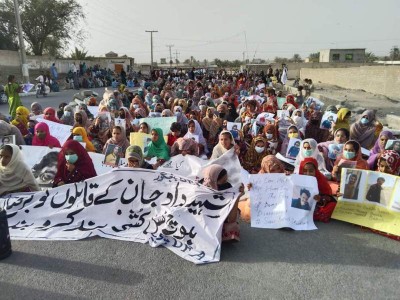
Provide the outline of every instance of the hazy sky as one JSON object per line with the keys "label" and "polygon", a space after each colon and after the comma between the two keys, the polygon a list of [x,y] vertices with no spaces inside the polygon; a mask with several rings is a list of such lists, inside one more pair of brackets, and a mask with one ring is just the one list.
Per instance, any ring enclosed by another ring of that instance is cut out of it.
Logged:
{"label": "hazy sky", "polygon": [[365,48],[377,55],[387,55],[393,45],[400,45],[400,0],[286,0],[282,1],[260,0],[237,1],[233,0],[156,0],[149,1],[117,0],[76,0],[82,5],[87,17],[86,26],[89,37],[83,45],[90,55],[101,56],[110,51],[134,57],[137,62],[150,62],[150,34],[144,30],[159,30],[153,34],[154,48],[154,60],[159,62],[161,57],[169,59],[169,48],[165,45],[172,44],[173,59],[178,51],[178,59],[182,61],[192,56],[198,60],[219,58],[232,60],[237,59],[242,60],[244,51],[247,58],[273,59],[277,56],[291,58],[295,52],[305,58],[310,53],[329,48]]}

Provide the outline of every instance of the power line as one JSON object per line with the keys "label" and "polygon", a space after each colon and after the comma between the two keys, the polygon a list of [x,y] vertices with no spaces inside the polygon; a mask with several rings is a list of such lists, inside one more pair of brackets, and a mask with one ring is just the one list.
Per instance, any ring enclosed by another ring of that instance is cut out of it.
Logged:
{"label": "power line", "polygon": [[151,62],[150,71],[154,70],[153,69],[153,33],[157,33],[159,31],[153,30],[145,30],[145,32],[150,33],[151,37]]}
{"label": "power line", "polygon": [[169,48],[169,50],[170,58],[169,63],[172,64],[172,55],[171,48],[175,46],[173,45],[167,45],[165,46]]}

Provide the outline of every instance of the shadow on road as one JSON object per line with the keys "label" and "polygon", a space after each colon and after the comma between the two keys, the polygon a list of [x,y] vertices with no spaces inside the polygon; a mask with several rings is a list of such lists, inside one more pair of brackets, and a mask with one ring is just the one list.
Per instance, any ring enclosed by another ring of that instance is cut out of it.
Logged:
{"label": "shadow on road", "polygon": [[90,279],[114,283],[132,286],[141,283],[144,279],[143,274],[134,271],[115,268],[106,266],[102,266],[89,263],[79,262],[46,256],[17,251],[15,251],[10,257],[2,261],[1,263],[19,266],[27,268],[37,269],[51,272],[81,277],[85,279]]}

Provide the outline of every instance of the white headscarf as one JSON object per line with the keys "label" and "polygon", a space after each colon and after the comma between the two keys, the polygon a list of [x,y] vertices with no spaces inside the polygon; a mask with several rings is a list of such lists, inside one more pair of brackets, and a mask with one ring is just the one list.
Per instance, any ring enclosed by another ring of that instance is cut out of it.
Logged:
{"label": "white headscarf", "polygon": [[39,191],[39,188],[35,179],[31,171],[24,161],[22,155],[18,146],[16,145],[8,144],[12,149],[12,156],[10,161],[7,166],[3,167],[0,163],[0,195],[1,195],[7,192],[12,192],[20,190],[28,187],[31,191]]}
{"label": "white headscarf", "polygon": [[194,135],[199,137],[199,144],[203,145],[205,153],[208,154],[208,150],[207,143],[203,135],[203,132],[200,125],[197,120],[188,120],[190,121],[188,122],[193,121],[195,125],[195,131],[193,134],[188,131],[185,135],[184,138],[192,138],[193,136]]}
{"label": "white headscarf", "polygon": [[309,139],[305,139],[301,142],[300,146],[300,150],[295,162],[295,169],[294,173],[299,174],[299,170],[301,161],[303,161],[306,157],[304,154],[304,143],[308,143],[310,145],[312,152],[311,156],[307,156],[313,158],[317,160],[318,166],[319,171],[325,174],[325,173],[329,173],[326,169],[325,161],[323,156],[319,150],[318,148],[318,144],[315,139],[310,138]]}

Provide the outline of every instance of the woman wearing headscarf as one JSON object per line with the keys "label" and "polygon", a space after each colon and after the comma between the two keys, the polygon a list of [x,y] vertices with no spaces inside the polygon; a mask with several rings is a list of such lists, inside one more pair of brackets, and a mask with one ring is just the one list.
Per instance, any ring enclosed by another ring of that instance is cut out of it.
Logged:
{"label": "woman wearing headscarf", "polygon": [[197,120],[191,119],[188,123],[188,131],[184,136],[184,138],[192,138],[197,135],[198,139],[199,153],[201,154],[203,153],[208,154],[209,152],[207,145],[207,141],[205,139],[203,135],[203,132],[200,125]]}
{"label": "woman wearing headscarf", "polygon": [[290,125],[292,126],[288,127],[286,136],[282,142],[280,152],[283,156],[286,156],[286,153],[288,149],[289,142],[291,138],[296,138],[301,140],[303,139],[303,135],[302,134],[295,125]]}
{"label": "woman wearing headscarf", "polygon": [[375,132],[376,130],[375,115],[374,111],[370,110],[366,110],[361,116],[361,118],[350,126],[350,139],[358,141],[362,148],[370,149],[374,144],[376,139]]}
{"label": "woman wearing headscarf", "polygon": [[66,105],[64,108],[64,112],[60,120],[63,124],[71,126],[73,126],[75,121],[74,120],[74,108],[70,105]]}
{"label": "woman wearing headscarf", "polygon": [[23,106],[19,106],[16,110],[16,114],[15,119],[10,123],[13,125],[17,127],[20,131],[24,138],[29,134],[28,127],[29,114],[29,110]]}
{"label": "woman wearing headscarf", "polygon": [[337,118],[336,122],[333,127],[333,131],[335,131],[340,128],[344,128],[345,129],[350,130],[350,124],[349,124],[351,116],[351,111],[347,108],[340,108],[337,113]]}
{"label": "woman wearing headscarf", "polygon": [[35,126],[34,130],[35,134],[32,141],[32,146],[47,146],[51,148],[56,147],[61,148],[60,142],[55,138],[56,137],[51,136],[49,128],[47,124],[43,122],[38,122]]}
{"label": "woman wearing headscarf", "polygon": [[203,131],[203,135],[207,141],[208,143],[208,148],[211,149],[214,145],[216,137],[219,131],[219,123],[215,120],[214,113],[217,109],[210,107],[207,109],[206,115],[207,116],[202,119]]}
{"label": "woman wearing headscarf", "polygon": [[340,129],[335,130],[333,140],[321,143],[318,144],[318,148],[324,158],[326,168],[330,173],[332,170],[337,157],[341,153],[345,143],[349,140],[350,134],[348,130],[343,128],[338,128]]}
{"label": "woman wearing headscarf", "polygon": [[55,109],[51,107],[47,107],[44,111],[44,119],[50,121],[58,123],[60,123],[60,120],[56,117],[56,113]]}
{"label": "woman wearing headscarf", "polygon": [[[203,185],[218,191],[223,191],[233,187],[228,181],[228,174],[226,170],[222,166],[215,164],[211,164],[203,170],[203,180],[200,181]],[[224,223],[222,231],[222,241],[226,241],[233,240],[240,241],[240,230],[238,220],[238,202],[239,198],[243,195],[243,187],[241,187],[239,195],[232,209]]]}
{"label": "woman wearing headscarf", "polygon": [[126,136],[124,128],[120,126],[114,126],[112,130],[112,136],[111,138],[107,140],[106,144],[104,146],[103,151],[104,155],[107,151],[108,145],[110,144],[118,146],[121,150],[121,157],[124,157],[126,150],[130,145],[130,144]]}
{"label": "woman wearing headscarf", "polygon": [[132,124],[132,117],[129,111],[126,107],[121,107],[119,111],[119,118],[124,119],[125,121],[125,132],[128,139],[130,137],[130,133],[135,131]]}
{"label": "woman wearing headscarf", "polygon": [[174,115],[170,109],[164,109],[162,112],[162,117],[172,117]]}
{"label": "woman wearing headscarf", "polygon": [[276,127],[274,124],[267,124],[264,128],[264,135],[266,139],[267,143],[267,147],[270,153],[271,154],[275,155],[280,147],[280,142],[277,136],[277,132]]}
{"label": "woman wearing headscarf", "polygon": [[41,105],[37,102],[33,102],[31,105],[31,112],[30,114],[31,118],[33,116],[37,116],[43,114],[43,110]]}
{"label": "woman wearing headscarf", "polygon": [[377,165],[377,162],[379,158],[385,150],[386,145],[388,140],[394,139],[394,134],[390,131],[382,131],[379,135],[378,139],[377,139],[373,148],[371,149],[369,158],[368,159],[368,163],[370,170],[375,170]]}
{"label": "woman wearing headscarf", "polygon": [[81,103],[78,105],[78,109],[85,112],[88,118],[88,119],[93,120],[94,116],[93,115],[89,110],[86,104],[85,103]]}
{"label": "woman wearing headscarf", "polygon": [[295,173],[299,173],[300,163],[302,161],[306,158],[312,157],[313,158],[317,161],[318,165],[318,170],[325,176],[329,179],[330,179],[331,175],[329,171],[326,170],[325,160],[324,159],[318,148],[318,146],[317,142],[313,139],[305,139],[301,142],[300,146],[300,150],[299,153],[296,158],[295,163]]}
{"label": "woman wearing headscarf", "polygon": [[156,158],[162,162],[162,163],[168,160],[169,160],[170,156],[169,152],[170,152],[168,145],[166,143],[164,138],[162,129],[158,128],[155,128],[151,130],[151,141],[148,145],[148,151],[143,155],[147,158],[158,157]]}
{"label": "woman wearing headscarf", "polygon": [[251,174],[256,174],[260,171],[261,167],[261,163],[264,157],[270,154],[267,145],[268,143],[264,137],[260,136],[253,137],[253,139],[249,148],[243,158],[241,163],[242,167],[246,170]]}
{"label": "woman wearing headscarf", "polygon": [[10,144],[0,146],[0,195],[4,195],[9,193],[20,192],[39,191],[39,188],[35,179],[29,167],[25,163],[19,148],[19,146]]}
{"label": "woman wearing headscarf", "polygon": [[64,110],[65,106],[69,105],[68,104],[64,102],[63,102],[59,104],[59,108],[56,113],[57,115],[57,117],[60,121],[61,119],[62,118],[64,114]]}
{"label": "woman wearing headscarf", "polygon": [[188,120],[184,114],[183,112],[183,108],[180,106],[175,106],[174,109],[174,114],[177,118],[177,122],[181,124],[181,126],[185,128],[183,131],[187,132],[186,131]]}
{"label": "woman wearing headscarf", "polygon": [[304,115],[304,111],[300,109],[295,109],[292,114],[291,119],[296,126],[303,134],[305,133],[305,129],[307,124],[307,120]]}
{"label": "woman wearing headscarf", "polygon": [[229,122],[235,122],[236,120],[239,116],[236,110],[234,103],[228,103],[227,106],[228,112],[226,116],[226,120]]}
{"label": "woman wearing headscarf", "polygon": [[17,127],[2,120],[0,120],[0,136],[14,135],[16,140],[16,144],[19,145],[24,145],[26,144],[24,139],[20,131]]}
{"label": "woman wearing headscarf", "polygon": [[286,97],[286,102],[284,103],[288,105],[292,105],[296,108],[294,109],[298,109],[298,103],[295,102],[295,98],[294,95],[290,94],[289,93]]}
{"label": "woman wearing headscarf", "polygon": [[313,102],[312,102],[309,107],[309,117],[305,130],[305,138],[313,138],[319,143],[327,141],[327,140],[329,136],[329,131],[320,128],[321,122],[323,116],[322,112],[318,109],[318,105],[317,105]]}
{"label": "woman wearing headscarf", "polygon": [[111,136],[111,130],[110,126],[111,126],[110,122],[106,115],[98,115],[95,119],[93,125],[89,126],[88,133],[96,150],[97,153],[102,153],[103,151],[104,146],[107,141]]}
{"label": "woman wearing headscarf", "polygon": [[89,124],[87,115],[86,115],[85,111],[81,110],[80,110],[76,112],[75,111],[74,118],[75,122],[73,126],[76,127],[82,127],[86,129],[89,128],[90,124]]}
{"label": "woman wearing headscarf", "polygon": [[96,150],[96,149],[93,144],[89,139],[86,132],[85,128],[81,127],[76,127],[72,129],[73,140],[87,144],[86,145],[86,150],[89,152],[95,152]]}
{"label": "woman wearing headscarf", "polygon": [[231,149],[235,147],[236,154],[240,154],[238,152],[238,148],[236,148],[235,145],[234,139],[232,135],[229,131],[225,130],[223,130],[219,135],[219,140],[218,144],[213,148],[212,156],[211,154],[210,160],[216,159],[220,157]]}
{"label": "woman wearing headscarf", "polygon": [[382,153],[378,159],[377,168],[376,170],[379,172],[385,173],[393,175],[398,176],[400,175],[400,154],[393,150],[387,150]]}
{"label": "woman wearing headscarf", "polygon": [[197,142],[190,138],[178,138],[174,143],[171,148],[171,157],[174,156],[181,154],[185,156],[186,155],[190,155],[199,156],[199,147]]}
{"label": "woman wearing headscarf", "polygon": [[340,177],[341,169],[342,167],[353,168],[364,170],[369,170],[368,163],[362,157],[361,147],[359,143],[353,140],[348,140],[350,141],[346,142],[343,148],[342,154],[338,156],[335,162],[332,172],[332,178],[339,181]]}
{"label": "woman wearing headscarf", "polygon": [[57,172],[54,179],[53,183],[53,187],[61,186],[61,185],[80,182],[87,179],[97,176],[92,160],[87,152],[79,142],[74,140],[69,140],[65,142],[58,156]]}
{"label": "woman wearing headscarf", "polygon": [[154,166],[150,164],[145,161],[143,155],[142,149],[138,146],[134,145],[131,145],[126,149],[125,156],[128,162],[125,166],[126,167],[134,168],[151,169],[155,169],[159,166],[152,167]]}
{"label": "woman wearing headscarf", "polygon": [[13,75],[9,75],[8,78],[8,84],[4,86],[4,91],[8,98],[9,109],[9,113],[13,119],[16,115],[16,111],[17,107],[21,106],[22,104],[19,94],[22,90],[22,88],[19,84],[15,82],[15,76]]}

